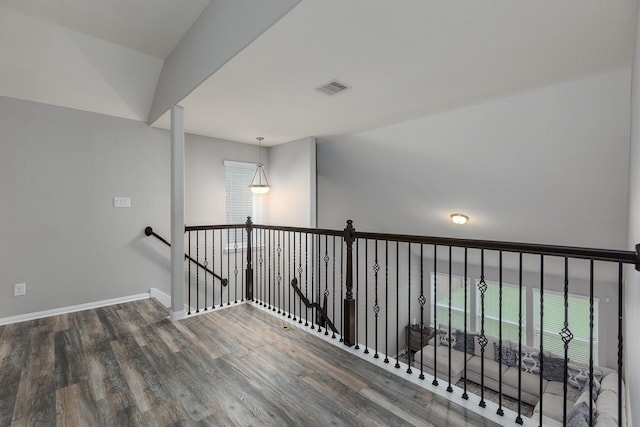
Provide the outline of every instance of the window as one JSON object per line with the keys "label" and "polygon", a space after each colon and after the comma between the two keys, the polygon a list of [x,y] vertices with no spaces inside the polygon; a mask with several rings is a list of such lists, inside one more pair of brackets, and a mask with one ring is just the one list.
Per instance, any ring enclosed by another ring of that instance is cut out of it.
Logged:
{"label": "window", "polygon": [[[518,343],[519,338],[519,299],[520,291],[517,285],[502,284],[502,338]],[[500,301],[499,295],[500,287],[499,283],[491,282],[486,281],[487,289],[485,293],[485,316],[484,323],[485,335],[495,337],[499,337]],[[524,286],[522,292],[522,339],[523,345],[526,341],[526,294]],[[480,292],[476,292],[476,329],[480,332],[482,316]]]}
{"label": "window", "polygon": [[[252,221],[259,224],[263,222],[263,212],[264,196],[252,193],[248,186],[251,182],[256,166],[255,164],[241,162],[225,161],[226,197],[226,224],[244,224],[248,216],[252,217]],[[238,235],[239,243],[240,247],[246,247],[246,234],[242,233],[242,238]]]}
{"label": "window", "polygon": [[[437,273],[436,277],[431,271],[431,291],[432,297],[431,301],[436,301],[436,311],[438,324],[449,325],[449,301],[451,300],[451,328],[463,330],[465,317],[464,296],[465,289],[464,278],[460,276],[451,276],[451,299],[449,297],[449,273]],[[467,327],[470,331],[470,325],[471,317],[470,313],[471,301],[472,296],[468,285],[469,281],[467,281]],[[437,296],[433,298],[434,288],[434,279],[437,277]],[[431,324],[435,323],[434,322],[433,310],[432,312]]]}
{"label": "window", "polygon": [[[588,297],[569,294],[568,299],[568,325],[571,332],[574,336],[569,345],[568,353],[570,360],[588,364],[590,348],[590,313]],[[563,356],[564,352],[564,344],[559,334],[563,328],[565,311],[564,304],[564,294],[545,290],[544,297],[543,325],[544,329],[544,350]],[[540,346],[540,289],[533,289],[533,299],[535,334],[535,345]],[[598,365],[598,308],[599,300],[594,297],[594,325],[593,330],[594,364]]]}

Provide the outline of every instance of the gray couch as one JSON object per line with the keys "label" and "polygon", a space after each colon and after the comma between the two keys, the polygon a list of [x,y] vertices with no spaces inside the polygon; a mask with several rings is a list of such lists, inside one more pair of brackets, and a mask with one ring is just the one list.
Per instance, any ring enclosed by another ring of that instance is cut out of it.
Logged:
{"label": "gray couch", "polygon": [[[523,369],[529,369],[520,371],[517,358],[517,344],[506,340],[502,341],[503,354],[502,363],[496,361],[496,352],[500,351],[498,338],[487,337],[488,341],[484,353],[484,384],[486,388],[499,391],[499,372],[502,371],[502,394],[518,400],[518,374],[521,373],[521,397],[522,401],[535,407],[533,418],[538,419],[540,404],[540,385],[539,366],[536,372],[535,359],[527,356],[537,356],[540,350],[523,347]],[[464,335],[459,330],[449,335],[446,330],[440,329],[424,348],[413,355],[414,367],[419,369],[422,360],[422,370],[434,376],[434,349],[437,354],[437,375],[440,380],[448,381],[449,370],[449,344],[448,340],[452,340],[451,359],[451,383],[454,384],[464,376],[464,362],[466,358],[466,379],[480,385],[482,358],[481,348],[477,336],[467,335],[467,353],[464,352]],[[550,379],[542,379],[542,394],[545,425],[562,425],[563,413],[564,360],[549,353],[544,353],[543,376]],[[596,411],[596,425],[601,426],[617,425],[617,372],[608,368],[598,367],[593,369],[599,380],[596,385],[594,407]],[[570,377],[567,395],[567,414],[578,418],[580,409],[584,409],[584,402],[588,403],[588,386],[581,390],[588,381],[588,374],[585,379],[586,366],[570,363]],[[562,366],[556,365],[561,360]]]}

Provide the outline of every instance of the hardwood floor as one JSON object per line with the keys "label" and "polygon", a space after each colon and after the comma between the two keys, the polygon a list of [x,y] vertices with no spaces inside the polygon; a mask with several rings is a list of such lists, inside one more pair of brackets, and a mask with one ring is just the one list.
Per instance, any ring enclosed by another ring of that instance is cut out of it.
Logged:
{"label": "hardwood floor", "polygon": [[150,299],[0,327],[0,426],[205,426],[209,425],[266,426],[338,426],[417,425],[421,426],[494,425],[448,401],[294,327],[283,328],[286,323],[247,303],[177,322],[167,320],[168,310]]}

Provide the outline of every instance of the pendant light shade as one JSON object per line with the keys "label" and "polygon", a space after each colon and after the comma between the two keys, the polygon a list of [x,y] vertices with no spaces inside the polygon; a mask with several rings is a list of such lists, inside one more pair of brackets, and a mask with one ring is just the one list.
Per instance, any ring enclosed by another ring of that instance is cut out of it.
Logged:
{"label": "pendant light shade", "polygon": [[249,187],[254,194],[265,194],[270,190],[270,186],[263,166],[261,162],[261,144],[264,137],[257,137],[258,142],[259,146],[259,160],[251,182]]}

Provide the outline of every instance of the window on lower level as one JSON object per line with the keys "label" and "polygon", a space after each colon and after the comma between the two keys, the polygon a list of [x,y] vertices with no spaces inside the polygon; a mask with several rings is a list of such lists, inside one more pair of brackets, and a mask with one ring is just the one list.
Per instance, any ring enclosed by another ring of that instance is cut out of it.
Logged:
{"label": "window on lower level", "polygon": [[[518,285],[502,284],[502,304],[500,304],[500,283],[486,281],[487,287],[484,297],[484,325],[485,335],[495,337],[500,337],[500,311],[502,308],[502,338],[517,343],[519,342],[520,326],[520,318],[522,325],[521,331],[522,335],[522,344],[526,343],[526,294],[524,286],[521,293]],[[481,331],[482,322],[481,292],[476,292],[476,330]],[[519,296],[522,298],[522,313],[520,314]]]}
{"label": "window on lower level", "polygon": [[[469,282],[467,279],[467,302],[465,311],[465,284],[464,277],[451,275],[451,292],[449,293],[449,273],[437,273],[437,276],[431,271],[431,291],[432,297],[431,301],[435,301],[435,320],[433,307],[431,313],[431,323],[434,324],[434,320],[439,324],[449,326],[449,304],[451,301],[451,328],[464,330],[465,312],[466,310],[466,316],[467,327],[470,332],[471,318],[470,309],[472,296],[469,287]],[[434,299],[434,288],[437,294]],[[437,278],[436,286],[434,287],[434,282]]]}
{"label": "window on lower level", "polygon": [[[588,297],[570,294],[567,299],[568,305],[567,314],[568,328],[573,335],[573,339],[569,342],[568,355],[570,360],[588,364],[590,351],[590,303]],[[559,333],[564,329],[565,315],[565,303],[564,294],[545,290],[543,300],[543,349],[564,357],[564,343]],[[541,334],[540,321],[540,289],[533,289],[533,317],[535,328],[535,345],[539,347]],[[599,300],[594,297],[593,308],[593,356],[594,364],[598,365],[598,312]]]}

